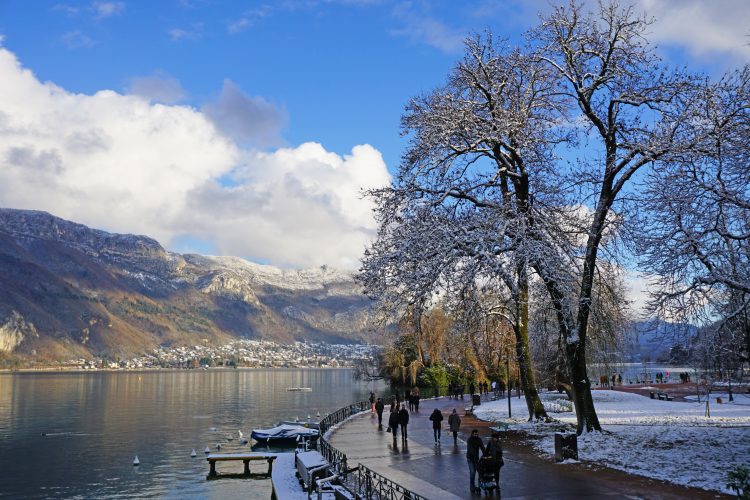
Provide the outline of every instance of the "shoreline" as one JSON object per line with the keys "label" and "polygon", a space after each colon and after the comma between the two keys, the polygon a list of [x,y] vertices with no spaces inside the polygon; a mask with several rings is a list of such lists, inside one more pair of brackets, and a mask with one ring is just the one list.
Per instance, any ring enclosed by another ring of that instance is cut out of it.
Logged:
{"label": "shoreline", "polygon": [[0,368],[0,374],[7,373],[104,373],[122,373],[135,372],[142,373],[146,372],[181,371],[192,371],[196,372],[209,371],[261,370],[302,370],[306,369],[327,370],[350,370],[355,367],[334,367],[330,366],[326,367],[307,366],[297,367],[221,367],[199,368],[154,367],[142,368],[107,368],[85,369],[78,367],[56,367],[33,368],[20,368],[14,369]]}

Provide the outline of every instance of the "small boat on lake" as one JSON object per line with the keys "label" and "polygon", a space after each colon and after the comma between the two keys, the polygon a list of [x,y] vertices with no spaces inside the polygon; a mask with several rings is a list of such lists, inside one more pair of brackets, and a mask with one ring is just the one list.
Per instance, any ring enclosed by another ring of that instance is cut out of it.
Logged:
{"label": "small boat on lake", "polygon": [[306,428],[315,429],[319,429],[319,422],[312,421],[308,420],[309,421],[305,421],[293,420],[295,421],[288,420],[280,421],[278,425],[287,425],[298,426]]}
{"label": "small boat on lake", "polygon": [[308,387],[290,387],[286,389],[288,390],[286,391],[305,392],[312,392],[312,388]]}
{"label": "small boat on lake", "polygon": [[308,440],[310,443],[316,441],[319,435],[319,430],[310,428],[300,425],[291,425],[283,424],[281,425],[267,429],[256,429],[252,431],[251,436],[256,442],[264,444],[279,446],[293,446],[297,444],[299,440]]}

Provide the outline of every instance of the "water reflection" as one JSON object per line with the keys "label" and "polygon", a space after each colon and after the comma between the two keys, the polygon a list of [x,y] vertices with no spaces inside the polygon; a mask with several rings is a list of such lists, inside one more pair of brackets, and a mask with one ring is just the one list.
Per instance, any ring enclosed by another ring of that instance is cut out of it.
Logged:
{"label": "water reflection", "polygon": [[[0,466],[4,472],[0,478],[0,492],[11,497],[121,498],[146,497],[175,498],[240,496],[266,499],[270,497],[270,481],[248,480],[204,481],[208,470],[203,451],[207,445],[213,451],[219,442],[223,452],[249,450],[251,445],[239,443],[237,430],[249,435],[252,428],[273,426],[280,420],[323,415],[354,400],[366,398],[373,386],[353,381],[351,370],[291,369],[286,370],[232,370],[90,373],[0,374]],[[311,386],[313,392],[290,392],[286,387]],[[142,464],[136,468],[132,464],[135,454]],[[191,449],[197,450],[197,457],[190,458]]]}

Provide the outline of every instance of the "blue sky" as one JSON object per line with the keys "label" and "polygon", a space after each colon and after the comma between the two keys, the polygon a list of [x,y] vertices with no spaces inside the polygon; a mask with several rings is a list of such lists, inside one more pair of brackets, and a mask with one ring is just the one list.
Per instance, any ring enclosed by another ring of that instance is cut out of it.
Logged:
{"label": "blue sky", "polygon": [[293,145],[312,140],[323,143],[330,152],[345,153],[355,144],[368,143],[380,150],[391,168],[398,162],[403,143],[399,138],[399,118],[407,99],[440,83],[461,52],[461,39],[470,31],[492,25],[515,37],[524,26],[512,21],[534,18],[532,13],[511,2],[503,8],[491,3],[438,2],[421,4],[368,1],[315,2],[295,1],[273,3],[199,0],[186,1],[166,0],[119,2],[0,2],[0,31],[5,37],[5,45],[43,81],[52,81],[72,92],[93,93],[104,88],[127,93],[134,78],[153,77],[177,80],[185,96],[177,102],[199,107],[217,96],[228,78],[247,95],[261,97],[276,107],[287,117],[280,135],[284,143]]}
{"label": "blue sky", "polygon": [[[409,98],[438,86],[461,54],[463,37],[486,28],[515,42],[551,4],[542,0],[475,1],[293,0],[266,3],[219,0],[26,1],[0,0],[0,141],[0,206],[42,210],[104,230],[152,235],[169,249],[235,255],[290,268],[325,264],[356,269],[359,255],[376,230],[368,202],[360,197],[361,189],[383,185],[396,170],[405,142],[399,133],[400,115]],[[668,62],[716,74],[749,61],[750,2],[743,0],[635,0],[636,7],[657,18],[651,37]]]}

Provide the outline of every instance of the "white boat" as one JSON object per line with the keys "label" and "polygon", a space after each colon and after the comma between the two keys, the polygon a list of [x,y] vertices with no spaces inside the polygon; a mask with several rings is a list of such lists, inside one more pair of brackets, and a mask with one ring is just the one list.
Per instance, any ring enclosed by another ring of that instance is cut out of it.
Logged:
{"label": "white boat", "polygon": [[298,425],[288,425],[284,424],[268,429],[256,429],[252,431],[251,436],[256,442],[271,445],[297,445],[298,439],[307,440],[311,442],[317,440],[319,434],[318,430]]}
{"label": "white boat", "polygon": [[312,392],[312,388],[308,387],[290,387],[286,389],[288,390],[286,391],[308,392]]}

